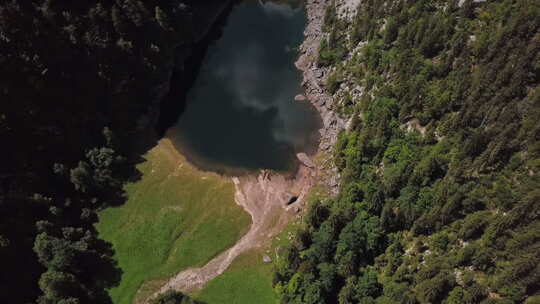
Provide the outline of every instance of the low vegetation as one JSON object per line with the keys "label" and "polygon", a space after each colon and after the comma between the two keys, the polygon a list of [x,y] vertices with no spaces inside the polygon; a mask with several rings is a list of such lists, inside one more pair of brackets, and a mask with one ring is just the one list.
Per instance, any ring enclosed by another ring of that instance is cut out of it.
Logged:
{"label": "low vegetation", "polygon": [[200,302],[194,300],[180,292],[179,292],[171,290],[161,294],[150,302],[152,304],[200,304]]}

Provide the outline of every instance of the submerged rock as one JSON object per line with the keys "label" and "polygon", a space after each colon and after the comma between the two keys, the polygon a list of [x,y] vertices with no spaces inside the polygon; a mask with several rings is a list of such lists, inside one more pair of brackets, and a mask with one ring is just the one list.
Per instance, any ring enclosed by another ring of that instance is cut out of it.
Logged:
{"label": "submerged rock", "polygon": [[303,95],[303,94],[299,94],[295,96],[294,100],[297,101],[305,101],[307,99],[306,96]]}

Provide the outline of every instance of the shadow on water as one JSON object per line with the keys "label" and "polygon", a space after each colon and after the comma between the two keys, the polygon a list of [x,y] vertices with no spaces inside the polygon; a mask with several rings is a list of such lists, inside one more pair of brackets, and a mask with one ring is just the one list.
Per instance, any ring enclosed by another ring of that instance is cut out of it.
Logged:
{"label": "shadow on water", "polygon": [[184,45],[177,46],[174,69],[171,78],[169,91],[161,102],[160,109],[160,114],[157,126],[158,134],[160,138],[164,136],[167,130],[175,124],[186,108],[186,103],[188,92],[194,85],[199,74],[203,62],[207,55],[209,47],[221,38],[229,16],[235,5],[233,1],[223,12],[216,21],[207,35],[199,42],[195,44],[191,51],[185,49]]}
{"label": "shadow on water", "polygon": [[291,1],[298,6],[291,6],[289,1],[240,1],[210,37],[195,53],[196,59],[194,68],[193,78],[173,77],[171,91],[163,107],[160,131],[171,139],[177,149],[199,168],[229,175],[237,175],[263,169],[270,169],[283,172],[294,172],[298,164],[295,154],[301,152],[312,153],[316,151],[319,138],[318,130],[321,124],[320,117],[314,108],[307,102],[294,101],[295,95],[303,93],[301,86],[301,74],[293,64],[297,57],[296,49],[302,40],[305,26],[305,11],[298,5],[299,1]]}

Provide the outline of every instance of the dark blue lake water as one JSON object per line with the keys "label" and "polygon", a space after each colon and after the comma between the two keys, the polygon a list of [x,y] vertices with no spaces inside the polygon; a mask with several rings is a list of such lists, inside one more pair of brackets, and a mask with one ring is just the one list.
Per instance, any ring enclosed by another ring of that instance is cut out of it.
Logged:
{"label": "dark blue lake water", "polygon": [[301,73],[293,65],[297,57],[297,48],[302,41],[306,21],[304,7],[294,8],[284,1],[272,2],[245,1],[235,6],[227,20],[221,37],[210,46],[194,84],[188,93],[186,108],[168,134],[179,150],[187,156],[189,160],[202,169],[230,173],[259,169],[290,170],[295,167],[295,154],[299,152],[312,152],[317,144],[320,119],[314,108],[306,101],[295,101],[294,97],[301,92]]}

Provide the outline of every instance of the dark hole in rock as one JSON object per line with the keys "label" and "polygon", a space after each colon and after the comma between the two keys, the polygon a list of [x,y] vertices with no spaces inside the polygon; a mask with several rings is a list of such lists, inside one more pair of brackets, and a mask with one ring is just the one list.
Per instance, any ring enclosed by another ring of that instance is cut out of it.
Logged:
{"label": "dark hole in rock", "polygon": [[298,197],[296,196],[292,196],[287,203],[287,205],[290,205],[297,201]]}

